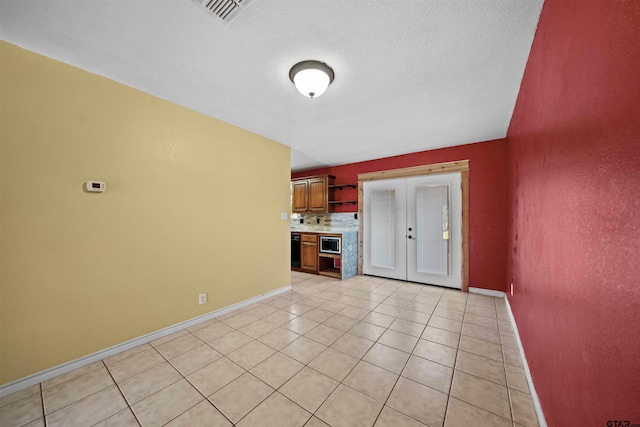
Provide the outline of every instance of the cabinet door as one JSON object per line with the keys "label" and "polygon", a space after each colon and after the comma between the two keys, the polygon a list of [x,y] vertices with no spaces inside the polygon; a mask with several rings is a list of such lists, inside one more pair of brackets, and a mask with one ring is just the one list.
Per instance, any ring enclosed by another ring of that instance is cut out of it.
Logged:
{"label": "cabinet door", "polygon": [[314,272],[318,272],[318,252],[317,237],[314,235],[315,241],[304,241],[309,239],[308,235],[303,235],[303,240],[301,244],[301,269],[305,271]]}
{"label": "cabinet door", "polygon": [[308,200],[308,184],[307,180],[303,180],[299,181],[292,181],[292,189],[293,193],[292,200],[292,212],[299,213],[303,213],[307,212]]}
{"label": "cabinet door", "polygon": [[308,180],[309,194],[308,212],[328,212],[328,189],[327,182],[326,178],[314,178]]}

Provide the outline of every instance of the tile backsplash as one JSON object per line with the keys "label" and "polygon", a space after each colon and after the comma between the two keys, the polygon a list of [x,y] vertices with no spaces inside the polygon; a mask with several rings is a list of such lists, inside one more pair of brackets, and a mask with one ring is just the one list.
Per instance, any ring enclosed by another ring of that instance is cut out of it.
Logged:
{"label": "tile backsplash", "polygon": [[[358,230],[359,220],[355,218],[356,214],[352,212],[350,213],[338,213],[316,214],[307,214],[291,213],[291,229],[297,229],[302,228],[310,230],[316,229],[321,230],[329,228],[349,229]],[[303,223],[299,223],[302,218]]]}

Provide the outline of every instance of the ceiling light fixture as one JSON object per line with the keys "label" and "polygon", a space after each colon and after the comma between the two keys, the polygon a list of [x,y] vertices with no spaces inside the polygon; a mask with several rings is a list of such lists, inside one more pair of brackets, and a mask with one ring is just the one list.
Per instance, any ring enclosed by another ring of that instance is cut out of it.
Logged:
{"label": "ceiling light fixture", "polygon": [[290,80],[293,82],[297,89],[301,94],[310,98],[318,97],[324,93],[334,78],[334,73],[333,69],[323,62],[314,60],[307,60],[298,63],[293,66],[289,73]]}

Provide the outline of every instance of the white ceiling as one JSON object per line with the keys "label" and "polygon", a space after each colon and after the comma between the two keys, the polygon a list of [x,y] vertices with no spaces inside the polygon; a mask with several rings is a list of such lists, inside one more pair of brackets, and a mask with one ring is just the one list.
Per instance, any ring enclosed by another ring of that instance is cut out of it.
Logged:
{"label": "white ceiling", "polygon": [[[208,13],[199,3],[189,0],[0,0],[0,38],[9,42],[125,84],[291,146],[293,170],[341,164],[505,137],[541,10],[542,0],[253,0],[229,25]],[[299,94],[287,76],[291,66],[302,60],[315,59],[328,63],[335,70],[335,80],[323,96],[311,100]]]}

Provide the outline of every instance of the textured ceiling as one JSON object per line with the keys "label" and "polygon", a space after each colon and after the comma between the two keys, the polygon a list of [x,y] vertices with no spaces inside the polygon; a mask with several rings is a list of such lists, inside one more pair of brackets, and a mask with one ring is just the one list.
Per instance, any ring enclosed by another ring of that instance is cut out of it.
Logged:
{"label": "textured ceiling", "polygon": [[[109,78],[291,146],[293,170],[347,163],[400,154],[505,137],[544,0],[253,0],[229,25],[223,22],[192,0],[40,0],[0,0],[0,39]],[[303,59],[323,60],[335,70],[335,79],[323,97],[308,99],[299,94],[287,77],[290,67]]]}

